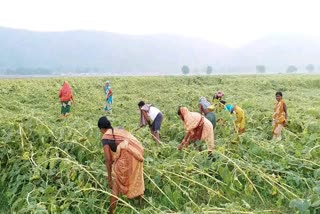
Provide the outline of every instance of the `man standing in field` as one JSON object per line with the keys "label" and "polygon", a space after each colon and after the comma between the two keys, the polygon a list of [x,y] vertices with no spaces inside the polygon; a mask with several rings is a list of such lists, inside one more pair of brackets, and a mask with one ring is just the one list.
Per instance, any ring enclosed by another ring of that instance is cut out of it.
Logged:
{"label": "man standing in field", "polygon": [[140,128],[148,124],[153,138],[156,143],[160,143],[160,129],[163,118],[163,116],[160,110],[152,105],[153,104],[145,104],[145,102],[144,101],[140,101],[138,104],[140,111]]}

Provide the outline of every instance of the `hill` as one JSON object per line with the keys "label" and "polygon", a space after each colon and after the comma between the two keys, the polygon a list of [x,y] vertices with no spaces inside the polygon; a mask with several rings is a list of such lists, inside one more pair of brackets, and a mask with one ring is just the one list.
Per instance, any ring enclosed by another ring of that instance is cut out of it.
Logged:
{"label": "hill", "polygon": [[305,71],[305,67],[309,64],[320,65],[320,39],[316,37],[309,37],[298,35],[294,35],[284,34],[282,35],[274,35],[259,39],[233,51],[233,52],[227,60],[226,63],[235,67],[241,67],[255,69],[254,65],[264,65],[267,67],[267,71],[277,72],[281,71],[284,72],[289,65],[295,65],[301,72]]}
{"label": "hill", "polygon": [[198,39],[172,35],[158,35],[140,36],[124,35],[106,32],[90,31],[45,32],[37,32],[4,28],[0,28],[0,70],[10,72],[16,71],[21,72],[26,72],[35,71],[40,73],[52,71],[59,73],[70,72],[84,73],[133,74],[149,72],[155,74],[159,73],[163,74],[168,73],[181,73],[180,69],[184,63],[192,67],[206,66],[210,64],[216,65],[229,53],[230,49],[220,45],[213,44],[207,41]]}
{"label": "hill", "polygon": [[189,65],[191,74],[204,74],[207,66],[213,66],[213,73],[255,73],[256,65],[266,65],[266,72],[285,72],[289,64],[297,67],[299,72],[306,72],[305,67],[309,64],[315,65],[315,71],[319,71],[320,42],[320,38],[286,34],[269,36],[252,42],[242,47],[233,49],[201,39],[174,35],[126,35],[107,32],[91,31],[39,32],[4,28],[0,28],[0,74],[72,74],[107,75],[154,75],[181,74],[181,66]]}

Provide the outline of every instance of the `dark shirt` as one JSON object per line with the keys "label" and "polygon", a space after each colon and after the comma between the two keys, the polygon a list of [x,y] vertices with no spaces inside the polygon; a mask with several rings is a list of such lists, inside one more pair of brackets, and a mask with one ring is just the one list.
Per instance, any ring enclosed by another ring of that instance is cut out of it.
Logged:
{"label": "dark shirt", "polygon": [[108,145],[109,145],[110,148],[112,152],[116,152],[117,148],[117,146],[115,142],[115,140],[104,139],[103,138],[101,142],[103,146]]}

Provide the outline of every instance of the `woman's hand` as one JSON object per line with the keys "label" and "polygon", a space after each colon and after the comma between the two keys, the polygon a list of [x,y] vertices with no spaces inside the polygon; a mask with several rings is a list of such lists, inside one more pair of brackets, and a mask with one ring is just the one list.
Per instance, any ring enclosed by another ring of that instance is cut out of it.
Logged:
{"label": "woman's hand", "polygon": [[183,147],[184,145],[187,149],[189,145],[189,142],[184,140],[178,145],[178,149],[181,150]]}

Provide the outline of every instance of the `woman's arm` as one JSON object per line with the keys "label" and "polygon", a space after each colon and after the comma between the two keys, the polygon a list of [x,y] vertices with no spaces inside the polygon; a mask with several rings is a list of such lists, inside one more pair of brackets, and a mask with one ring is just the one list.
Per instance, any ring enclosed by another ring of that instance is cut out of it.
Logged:
{"label": "woman's arm", "polygon": [[189,131],[186,135],[184,139],[184,141],[188,144],[189,144],[190,138],[194,133],[193,130],[191,131]]}
{"label": "woman's arm", "polygon": [[107,169],[108,175],[108,182],[109,188],[112,188],[112,158],[111,151],[109,145],[104,145],[104,149],[105,163]]}
{"label": "woman's arm", "polygon": [[288,120],[288,116],[286,104],[284,102],[284,106],[283,106],[285,114],[285,119],[284,126],[286,126]]}
{"label": "woman's arm", "polygon": [[193,132],[191,131],[187,132],[187,133],[182,141],[178,146],[178,148],[180,151],[183,147],[183,145],[187,145],[185,146],[188,147],[190,139],[191,135],[192,137]]}

